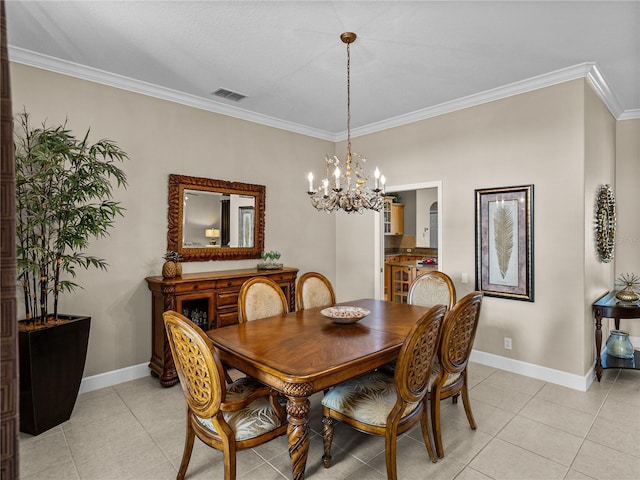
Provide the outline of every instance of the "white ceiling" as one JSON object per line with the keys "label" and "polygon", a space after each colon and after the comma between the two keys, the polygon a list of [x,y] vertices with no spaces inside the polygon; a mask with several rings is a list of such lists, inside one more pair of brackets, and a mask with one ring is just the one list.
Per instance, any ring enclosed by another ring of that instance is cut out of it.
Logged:
{"label": "white ceiling", "polygon": [[[346,129],[346,47],[338,37],[344,31],[355,31],[359,37],[351,47],[351,126],[355,133],[382,128],[439,112],[448,104],[457,108],[581,76],[600,75],[600,87],[608,97],[609,107],[618,118],[640,118],[640,1],[352,1],[10,1],[6,2],[9,55],[11,60],[54,70],[224,113],[326,138],[339,137]],[[248,96],[238,103],[210,95],[221,86]]]}

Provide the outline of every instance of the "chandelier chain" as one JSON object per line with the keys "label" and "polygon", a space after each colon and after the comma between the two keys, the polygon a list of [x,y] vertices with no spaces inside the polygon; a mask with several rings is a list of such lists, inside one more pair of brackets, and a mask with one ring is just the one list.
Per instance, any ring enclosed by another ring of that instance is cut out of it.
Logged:
{"label": "chandelier chain", "polygon": [[347,151],[348,159],[352,158],[351,157],[351,148],[350,125],[351,120],[350,107],[350,43],[347,43]]}

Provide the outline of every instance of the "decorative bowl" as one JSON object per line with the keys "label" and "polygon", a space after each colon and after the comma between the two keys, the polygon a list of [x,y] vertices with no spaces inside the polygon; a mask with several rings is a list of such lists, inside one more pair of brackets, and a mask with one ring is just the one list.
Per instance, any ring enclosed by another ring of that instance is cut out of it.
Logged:
{"label": "decorative bowl", "polygon": [[355,306],[335,306],[323,309],[320,313],[325,316],[331,319],[333,322],[343,324],[350,324],[358,321],[371,313],[368,309]]}

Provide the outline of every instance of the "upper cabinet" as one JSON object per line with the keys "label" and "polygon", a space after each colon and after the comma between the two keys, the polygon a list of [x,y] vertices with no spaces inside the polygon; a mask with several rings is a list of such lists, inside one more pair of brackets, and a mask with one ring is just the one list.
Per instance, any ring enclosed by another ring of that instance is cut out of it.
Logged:
{"label": "upper cabinet", "polygon": [[403,235],[404,225],[404,204],[398,203],[394,203],[392,197],[386,197],[384,203],[384,235]]}

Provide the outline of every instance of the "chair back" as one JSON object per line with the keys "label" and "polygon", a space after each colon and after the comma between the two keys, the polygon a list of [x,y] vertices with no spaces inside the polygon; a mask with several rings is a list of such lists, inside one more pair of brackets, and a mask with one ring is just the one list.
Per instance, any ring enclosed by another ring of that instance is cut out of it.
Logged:
{"label": "chair back", "polygon": [[266,277],[254,277],[244,282],[239,293],[238,304],[239,323],[274,316],[288,314],[288,306],[286,298],[281,288],[272,280]]}
{"label": "chair back", "polygon": [[431,372],[438,348],[442,323],[448,308],[443,305],[435,305],[419,319],[407,336],[400,351],[395,370],[395,383],[398,394],[406,403],[414,403],[419,401],[424,397],[428,390]]}
{"label": "chair back", "polygon": [[180,382],[188,405],[195,415],[204,418],[210,418],[216,415],[226,395],[226,387],[223,366],[209,338],[192,322],[182,315],[174,311],[166,311],[163,315],[167,336]]}
{"label": "chair back", "polygon": [[456,302],[456,294],[455,287],[452,280],[447,274],[437,271],[432,271],[419,276],[415,279],[410,286],[408,296],[408,303],[411,304],[425,306],[431,306],[441,304],[446,305],[450,310]]}
{"label": "chair back", "polygon": [[335,296],[333,288],[328,279],[322,274],[315,272],[308,272],[301,276],[298,281],[296,289],[297,310],[301,310],[324,306],[333,306],[335,303]]}
{"label": "chair back", "polygon": [[481,308],[483,296],[482,292],[471,292],[455,304],[446,316],[443,324],[441,345],[439,355],[440,363],[449,374],[461,372],[466,368],[473,345],[477,329]]}

